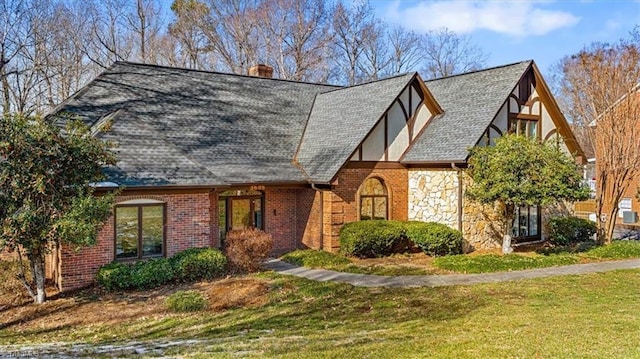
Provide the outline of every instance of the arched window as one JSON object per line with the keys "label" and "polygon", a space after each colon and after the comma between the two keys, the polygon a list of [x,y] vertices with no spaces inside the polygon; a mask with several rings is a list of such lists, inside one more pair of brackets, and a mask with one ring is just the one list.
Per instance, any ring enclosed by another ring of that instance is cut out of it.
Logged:
{"label": "arched window", "polygon": [[373,219],[377,220],[384,219],[388,219],[388,197],[386,188],[381,180],[377,178],[369,178],[364,183],[361,188],[359,195],[360,199],[360,220],[369,220]]}

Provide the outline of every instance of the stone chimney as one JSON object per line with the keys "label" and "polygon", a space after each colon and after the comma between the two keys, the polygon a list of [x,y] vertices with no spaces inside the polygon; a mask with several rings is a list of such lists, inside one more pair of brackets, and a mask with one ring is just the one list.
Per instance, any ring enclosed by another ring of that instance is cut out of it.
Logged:
{"label": "stone chimney", "polygon": [[250,76],[254,76],[266,78],[272,78],[273,76],[273,68],[270,66],[263,64],[259,64],[251,67],[250,67],[248,72]]}

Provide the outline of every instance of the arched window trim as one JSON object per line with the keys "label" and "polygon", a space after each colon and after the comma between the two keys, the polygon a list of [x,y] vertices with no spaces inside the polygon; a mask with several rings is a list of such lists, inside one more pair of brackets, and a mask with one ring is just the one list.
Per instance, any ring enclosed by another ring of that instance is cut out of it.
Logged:
{"label": "arched window trim", "polygon": [[[384,179],[376,176],[372,176],[365,179],[358,191],[358,203],[359,205],[358,210],[359,220],[384,219],[389,220],[389,192]],[[367,181],[371,180],[376,180],[383,187],[383,194],[364,194],[363,191],[365,190]],[[384,201],[384,216],[376,216],[376,204],[381,202],[379,201]],[[372,212],[366,214],[362,212],[366,208],[363,202],[368,200],[371,201],[370,207]]]}

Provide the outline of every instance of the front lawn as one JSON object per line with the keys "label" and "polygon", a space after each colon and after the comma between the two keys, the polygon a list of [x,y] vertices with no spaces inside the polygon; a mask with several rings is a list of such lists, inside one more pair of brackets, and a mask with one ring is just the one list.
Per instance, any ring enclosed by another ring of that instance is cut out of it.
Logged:
{"label": "front lawn", "polygon": [[312,250],[300,250],[292,252],[282,257],[284,261],[297,265],[313,268],[320,268],[353,273],[385,275],[413,275],[455,273],[486,273],[541,268],[582,263],[594,262],[604,260],[615,260],[633,258],[640,258],[640,241],[614,241],[611,245],[596,247],[589,245],[582,245],[571,247],[557,247],[549,249],[544,249],[537,252],[515,253],[507,255],[474,253],[470,254],[438,257],[433,258],[427,257],[423,254],[401,255],[371,259],[363,259],[348,258],[338,254]]}
{"label": "front lawn", "polygon": [[[418,357],[441,358],[623,358],[640,357],[637,339],[640,335],[640,300],[640,269],[578,276],[569,276],[469,286],[406,289],[353,287],[346,284],[320,282],[268,273],[200,283],[180,288],[164,287],[154,291],[107,294],[94,290],[52,300],[40,306],[23,303],[6,306],[0,312],[0,344],[52,342],[61,346],[70,342],[123,344],[132,341],[162,341],[197,339],[201,341],[175,347],[164,352],[163,356],[243,358],[414,358]],[[209,310],[175,315],[164,307],[164,298],[177,289],[197,290],[204,294],[210,302]],[[229,294],[235,294],[236,300],[229,299]]]}

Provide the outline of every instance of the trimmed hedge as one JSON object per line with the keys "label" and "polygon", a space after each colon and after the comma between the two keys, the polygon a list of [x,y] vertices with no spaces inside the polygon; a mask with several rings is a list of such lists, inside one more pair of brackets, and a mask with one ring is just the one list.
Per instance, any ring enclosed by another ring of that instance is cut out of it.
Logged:
{"label": "trimmed hedge", "polygon": [[341,253],[362,258],[380,257],[394,253],[394,247],[398,247],[406,238],[404,225],[402,221],[372,220],[353,222],[345,224],[341,229],[339,236]]}
{"label": "trimmed hedge", "polygon": [[441,255],[458,254],[462,252],[462,233],[442,224],[430,222],[413,222],[377,220],[346,223],[340,231],[340,249],[341,253],[362,258],[379,257],[397,253],[409,252],[414,244],[428,255],[437,256]]}
{"label": "trimmed hedge", "polygon": [[597,229],[596,224],[590,220],[574,217],[555,217],[549,220],[549,238],[551,243],[557,245],[567,245],[573,243],[592,241],[592,236],[596,233]]}
{"label": "trimmed hedge", "polygon": [[177,280],[186,281],[194,281],[204,279],[212,279],[223,275],[226,273],[228,261],[224,254],[219,250],[211,248],[191,248],[178,253],[169,259],[175,272],[175,276]]}
{"label": "trimmed hedge", "polygon": [[406,235],[412,242],[426,254],[432,256],[440,256],[462,254],[462,247],[463,237],[461,232],[441,223],[429,222],[418,222],[412,221],[406,223]]}
{"label": "trimmed hedge", "polygon": [[108,290],[146,289],[156,287],[168,283],[174,279],[174,270],[168,260],[164,258],[152,259],[130,263],[113,262],[101,267],[96,276],[97,282]]}
{"label": "trimmed hedge", "polygon": [[211,248],[192,248],[179,253],[169,259],[163,258],[143,260],[132,263],[114,262],[100,267],[96,276],[97,283],[110,291],[137,289],[147,289],[160,286],[176,280],[185,281],[192,281],[217,277],[226,273],[227,265],[226,257],[219,250]]}

